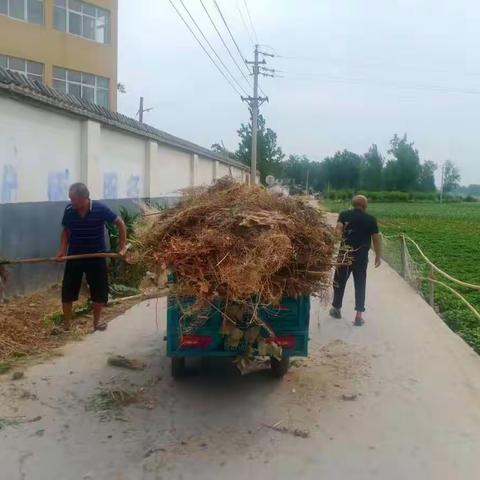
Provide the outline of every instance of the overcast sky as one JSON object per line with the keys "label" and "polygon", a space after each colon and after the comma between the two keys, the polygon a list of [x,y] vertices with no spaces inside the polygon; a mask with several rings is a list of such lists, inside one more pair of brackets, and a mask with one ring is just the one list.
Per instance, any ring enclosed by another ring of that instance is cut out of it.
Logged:
{"label": "overcast sky", "polygon": [[[312,159],[320,160],[338,150],[348,149],[363,154],[373,142],[386,154],[391,135],[407,133],[419,150],[422,160],[433,160],[439,164],[450,158],[460,167],[463,184],[480,183],[480,2],[476,0],[246,0],[259,44],[266,44],[264,51],[277,53],[277,58],[268,58],[268,67],[282,70],[284,78],[261,78],[261,86],[271,100],[261,108],[268,125],[277,132],[279,144],[286,154],[304,154]],[[153,126],[207,147],[221,140],[233,151],[238,143],[236,131],[242,122],[248,122],[247,106],[215,68],[175,12],[168,0],[119,0],[119,81],[126,85],[127,94],[119,94],[119,111],[131,116],[136,114],[140,94],[145,97],[146,107],[155,107],[145,115],[145,121]],[[252,59],[254,34],[250,26],[244,0],[217,0],[244,56]],[[229,57],[198,0],[183,1],[236,79],[247,89],[247,84]],[[212,0],[202,0],[235,55],[235,50]],[[190,24],[190,19],[178,0],[173,0]]]}

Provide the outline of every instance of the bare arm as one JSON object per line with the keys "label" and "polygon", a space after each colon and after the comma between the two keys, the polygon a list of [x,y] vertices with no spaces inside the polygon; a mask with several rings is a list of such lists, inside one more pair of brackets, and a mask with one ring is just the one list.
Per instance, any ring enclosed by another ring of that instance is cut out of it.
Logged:
{"label": "bare arm", "polygon": [[125,223],[122,218],[118,217],[116,218],[115,224],[117,225],[119,232],[119,238],[118,251],[121,255],[125,254],[126,248],[126,243],[127,231]]}
{"label": "bare arm", "polygon": [[60,246],[56,256],[59,257],[63,257],[67,255],[69,239],[69,230],[65,227],[64,227],[61,234],[60,241]]}
{"label": "bare arm", "polygon": [[343,237],[344,225],[343,223],[339,222],[337,222],[335,229],[335,233],[340,239]]}
{"label": "bare arm", "polygon": [[380,234],[377,233],[372,235],[373,246],[375,253],[375,267],[376,267],[380,266],[381,262],[382,248],[382,243]]}

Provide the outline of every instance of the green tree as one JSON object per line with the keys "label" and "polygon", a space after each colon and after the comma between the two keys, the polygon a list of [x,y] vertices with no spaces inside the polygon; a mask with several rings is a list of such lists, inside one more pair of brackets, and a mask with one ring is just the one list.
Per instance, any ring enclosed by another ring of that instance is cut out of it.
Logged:
{"label": "green tree", "polygon": [[[273,175],[278,178],[282,173],[282,161],[284,157],[282,150],[277,144],[277,134],[271,129],[266,127],[266,123],[263,116],[259,114],[258,123],[257,150],[257,168],[260,172],[261,182],[264,183],[266,175]],[[252,126],[251,122],[247,124],[242,124],[238,132],[240,139],[238,149],[235,155],[238,160],[250,166],[251,158]]]}
{"label": "green tree", "polygon": [[448,193],[459,187],[459,184],[461,177],[458,167],[451,160],[447,160],[444,165],[443,184],[443,192]]}
{"label": "green tree", "polygon": [[236,160],[236,156],[234,152],[229,151],[223,144],[223,141],[222,144],[216,143],[211,145],[211,150],[222,155],[227,158],[231,159]]}
{"label": "green tree", "polygon": [[390,184],[390,189],[393,188],[400,191],[409,191],[414,190],[417,185],[420,176],[421,168],[418,151],[414,147],[414,142],[408,142],[406,133],[401,139],[396,133],[390,142],[391,147],[388,153],[392,155],[395,163],[395,169],[390,165],[390,170],[389,174],[394,174],[394,178],[388,179],[395,185]]}
{"label": "green tree", "polygon": [[384,185],[386,190],[391,191],[397,189],[397,171],[398,167],[396,161],[391,159],[386,162],[383,172]]}
{"label": "green tree", "polygon": [[347,150],[336,152],[333,157],[327,157],[323,163],[323,172],[325,176],[326,183],[333,189],[357,189],[360,185],[361,170],[363,161],[361,156]]}
{"label": "green tree", "polygon": [[311,165],[310,160],[306,156],[296,155],[291,154],[288,158],[283,164],[283,171],[282,178],[288,183],[293,185],[302,186],[306,187],[307,174]]}
{"label": "green tree", "polygon": [[418,190],[425,192],[435,192],[436,190],[434,174],[437,169],[437,164],[432,161],[425,161],[421,166],[421,168],[418,183]]}
{"label": "green tree", "polygon": [[370,147],[368,152],[364,154],[364,159],[361,174],[361,188],[366,190],[375,191],[380,191],[383,187],[383,172],[384,160],[375,143]]}

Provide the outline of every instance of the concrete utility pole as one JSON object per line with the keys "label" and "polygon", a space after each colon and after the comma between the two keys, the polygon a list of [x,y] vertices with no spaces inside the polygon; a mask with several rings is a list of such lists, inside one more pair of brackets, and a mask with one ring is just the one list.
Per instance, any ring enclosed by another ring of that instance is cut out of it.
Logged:
{"label": "concrete utility pole", "polygon": [[139,119],[140,123],[143,123],[144,104],[144,97],[140,97],[140,101],[138,113],[139,115]]}
{"label": "concrete utility pole", "polygon": [[444,184],[445,178],[444,180],[445,170],[445,163],[442,164],[441,176],[441,180],[440,195],[440,203],[444,202],[443,201],[444,189]]}
{"label": "concrete utility pole", "polygon": [[251,163],[250,184],[256,184],[257,160],[257,147],[258,123],[259,107],[263,102],[268,101],[268,97],[258,97],[258,78],[259,74],[266,75],[260,71],[260,65],[266,64],[265,59],[259,60],[259,54],[272,57],[275,55],[260,52],[257,45],[255,45],[254,58],[254,62],[246,61],[246,63],[253,66],[253,97],[242,97],[242,100],[247,102],[250,107],[252,119],[252,135],[251,158]]}
{"label": "concrete utility pole", "polygon": [[139,109],[137,113],[139,120],[140,123],[143,123],[143,114],[152,110],[153,110],[153,107],[145,109],[144,106],[144,97],[140,97]]}

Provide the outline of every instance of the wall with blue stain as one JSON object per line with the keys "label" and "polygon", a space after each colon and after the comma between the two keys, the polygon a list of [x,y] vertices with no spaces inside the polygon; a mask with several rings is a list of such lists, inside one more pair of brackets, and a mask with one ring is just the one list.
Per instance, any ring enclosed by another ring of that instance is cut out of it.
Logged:
{"label": "wall with blue stain", "polygon": [[1,199],[2,203],[15,202],[17,197],[18,183],[17,171],[15,167],[7,164],[3,166],[3,172],[1,186]]}
{"label": "wall with blue stain", "polygon": [[127,198],[139,198],[140,196],[140,176],[138,175],[130,175],[129,179],[127,181]]}
{"label": "wall with blue stain", "polygon": [[[148,195],[156,197],[179,191],[190,186],[193,177],[197,185],[209,184],[213,177],[214,159],[199,157],[196,163],[192,165],[192,152],[188,148],[180,149],[158,142],[154,142],[148,138],[112,128],[81,116],[68,115],[59,110],[50,109],[6,96],[0,96],[0,204],[36,202],[59,202],[68,200],[68,188],[71,183],[82,181],[88,182],[93,198],[109,198],[113,199],[128,198],[144,198]],[[230,169],[220,162],[218,176],[228,175]],[[157,144],[155,149],[151,143]]]}
{"label": "wall with blue stain", "polygon": [[66,200],[65,183],[80,181],[82,138],[82,120],[46,109],[36,107],[29,103],[0,96],[0,203],[14,203]]}
{"label": "wall with blue stain", "polygon": [[[128,135],[105,127],[101,127],[101,147],[99,151],[99,167],[103,177],[103,192],[105,198],[139,198],[145,196],[145,188],[144,184],[145,174],[146,140],[132,135]],[[117,174],[115,178],[113,174]]]}
{"label": "wall with blue stain", "polygon": [[118,199],[118,174],[113,172],[108,172],[103,175],[103,197],[106,199]]}
{"label": "wall with blue stain", "polygon": [[68,199],[68,191],[70,183],[70,173],[67,167],[64,171],[53,171],[49,172],[48,177],[48,201],[63,201]]}

